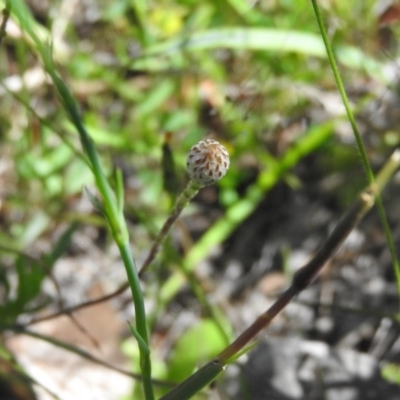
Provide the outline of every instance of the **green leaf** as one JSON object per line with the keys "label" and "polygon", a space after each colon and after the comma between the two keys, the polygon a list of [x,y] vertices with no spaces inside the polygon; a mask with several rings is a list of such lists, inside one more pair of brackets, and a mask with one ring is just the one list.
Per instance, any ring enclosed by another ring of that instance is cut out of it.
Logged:
{"label": "green leaf", "polygon": [[45,262],[47,268],[52,268],[54,264],[65,252],[71,241],[72,236],[77,229],[79,225],[78,223],[71,223],[70,225],[62,234],[55,245],[53,247],[52,251],[44,257]]}
{"label": "green leaf", "polygon": [[386,363],[381,369],[381,374],[384,379],[389,382],[394,383],[400,386],[400,364],[392,363]]}
{"label": "green leaf", "polygon": [[141,99],[140,103],[136,105],[135,110],[135,114],[138,116],[143,117],[155,111],[163,105],[173,94],[175,86],[173,80],[163,80],[157,85],[146,93],[146,95]]}
{"label": "green leaf", "polygon": [[90,188],[85,187],[84,189],[90,201],[97,211],[104,216],[108,215],[107,214],[103,204],[89,189]]}
{"label": "green leaf", "polygon": [[45,232],[51,222],[49,216],[44,212],[40,210],[35,213],[24,228],[19,238],[19,244],[20,248],[24,248],[29,245],[33,243],[39,236]]}
{"label": "green leaf", "polygon": [[[184,63],[177,57],[189,52],[222,48],[242,50],[275,52],[280,54],[285,53],[294,53],[321,58],[327,58],[323,41],[320,36],[321,35],[302,31],[265,28],[230,27],[226,28],[211,29],[195,33],[189,36],[184,36],[151,46],[143,53],[143,57],[133,62],[132,68],[152,70],[161,70]],[[385,76],[382,64],[352,46],[340,46],[335,49],[340,62],[347,67],[366,72],[385,81]],[[170,60],[164,59],[160,62],[161,58],[153,56],[172,56]]]}
{"label": "green leaf", "polygon": [[25,306],[32,300],[40,294],[42,282],[46,275],[45,269],[38,263],[34,261],[28,259],[23,256],[19,256],[16,262],[16,268],[18,275],[18,282],[17,297],[15,302],[20,308],[20,312],[24,311]]}
{"label": "green leaf", "polygon": [[266,28],[251,28],[236,27],[232,28],[227,28],[211,29],[162,43],[149,47],[145,54],[148,55],[173,53],[179,51],[202,50],[216,48],[226,48],[242,50],[265,50],[281,52],[293,52],[322,57],[326,56],[325,50],[323,42],[318,34],[309,33],[301,31],[272,29]]}
{"label": "green leaf", "polygon": [[150,354],[150,350],[146,343],[140,335],[136,328],[129,322],[128,323],[129,327],[133,336],[134,336],[137,341],[140,350],[147,354]]}

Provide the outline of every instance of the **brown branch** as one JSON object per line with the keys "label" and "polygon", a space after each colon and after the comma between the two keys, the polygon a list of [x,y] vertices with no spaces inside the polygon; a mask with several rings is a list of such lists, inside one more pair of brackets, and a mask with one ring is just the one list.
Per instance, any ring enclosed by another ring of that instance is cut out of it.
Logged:
{"label": "brown branch", "polygon": [[325,264],[333,255],[352,230],[374,204],[375,197],[394,171],[400,164],[400,154],[398,151],[385,166],[377,178],[376,184],[371,185],[361,193],[353,205],[342,218],[312,259],[295,273],[291,286],[280,295],[278,299],[229,345],[213,359],[159,400],[174,400],[178,398],[184,400],[189,399],[203,387],[217,378],[227,364],[240,354],[245,348],[262,330],[266,328],[277,314],[282,311],[291,300],[313,282]]}
{"label": "brown branch", "polygon": [[258,317],[255,322],[251,325],[233,342],[218,355],[217,359],[224,365],[239,352],[262,330],[267,327],[275,316],[297,295],[312,283],[325,264],[333,255],[352,230],[374,204],[374,198],[376,191],[375,187],[371,186],[365,191],[361,193],[353,205],[343,217],[324,243],[317,252],[313,259],[295,273],[291,286],[284,292],[281,295],[270,308]]}
{"label": "brown branch", "polygon": [[72,313],[85,308],[96,305],[109,300],[113,298],[118,296],[124,292],[129,288],[129,283],[125,282],[118,287],[115,291],[103,296],[101,296],[95,299],[91,300],[66,308],[54,313],[44,316],[35,318],[25,325],[26,326],[32,325],[40,322],[56,318],[63,315],[68,314],[72,314]]}

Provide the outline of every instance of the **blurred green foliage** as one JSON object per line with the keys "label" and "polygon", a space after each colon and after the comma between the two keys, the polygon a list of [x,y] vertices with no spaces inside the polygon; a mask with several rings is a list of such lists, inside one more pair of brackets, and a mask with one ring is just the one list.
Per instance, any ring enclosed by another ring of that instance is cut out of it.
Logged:
{"label": "blurred green foliage", "polygon": [[382,377],[388,381],[396,384],[400,386],[400,365],[395,363],[386,363],[382,366],[381,371]]}
{"label": "blurred green foliage", "polygon": [[[268,190],[281,179],[287,179],[291,169],[303,158],[318,150],[327,155],[319,167],[327,175],[344,171],[358,164],[354,149],[335,135],[337,126],[345,120],[343,115],[327,114],[320,106],[317,98],[336,90],[309,0],[297,0],[246,2],[239,0],[198,1],[192,0],[107,0],[96,2],[92,12],[79,2],[77,10],[69,10],[66,1],[49,1],[44,19],[32,5],[32,10],[45,35],[53,40],[54,56],[63,77],[80,103],[86,126],[102,156],[110,178],[117,167],[123,170],[126,187],[126,217],[135,221],[132,227],[133,241],[139,252],[149,248],[151,239],[169,212],[174,193],[185,184],[184,164],[187,150],[197,141],[210,133],[226,145],[231,155],[231,169],[219,186],[216,197],[222,217],[188,253],[181,263],[183,269],[192,270],[211,248],[225,239],[256,207]],[[99,225],[96,216],[77,211],[73,206],[81,194],[83,186],[93,186],[93,178],[82,154],[78,138],[59,103],[53,87],[40,74],[41,67],[32,44],[19,34],[7,37],[0,51],[0,66],[2,106],[0,110],[0,224],[0,240],[5,246],[0,253],[8,255],[4,269],[0,269],[0,284],[4,289],[4,305],[1,310],[7,322],[14,322],[20,314],[32,312],[31,302],[40,297],[42,283],[57,258],[49,256],[51,260],[44,268],[18,254],[10,263],[9,252],[27,250],[59,225],[75,222]],[[326,21],[346,85],[352,87],[373,81],[380,88],[390,83],[384,73],[385,58],[381,56],[373,1],[353,2],[340,0],[324,4]],[[175,349],[173,366],[165,378],[180,379],[189,373],[198,354],[191,352],[186,342],[199,332],[187,331]],[[182,275],[174,275],[160,291],[160,313],[182,284]],[[17,276],[16,296],[10,296],[8,273],[11,269]],[[174,188],[169,190],[165,180],[173,163]],[[361,104],[375,96],[367,91],[354,99]],[[169,163],[165,164],[165,145],[167,132]],[[343,194],[344,201],[353,198],[353,192]],[[201,329],[209,329],[207,320],[200,324]],[[181,353],[191,360],[189,367]],[[165,282],[156,281],[157,289]],[[38,301],[36,307],[47,303]]]}

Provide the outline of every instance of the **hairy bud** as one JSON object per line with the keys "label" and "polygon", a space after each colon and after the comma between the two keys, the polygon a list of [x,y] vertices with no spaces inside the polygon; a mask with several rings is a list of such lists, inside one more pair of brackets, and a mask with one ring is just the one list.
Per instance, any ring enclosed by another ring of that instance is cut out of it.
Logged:
{"label": "hairy bud", "polygon": [[228,152],[225,147],[215,140],[210,139],[206,139],[199,142],[190,149],[187,159],[187,170],[190,177],[196,184],[203,186],[209,185],[215,183],[225,175],[229,167],[230,160]]}

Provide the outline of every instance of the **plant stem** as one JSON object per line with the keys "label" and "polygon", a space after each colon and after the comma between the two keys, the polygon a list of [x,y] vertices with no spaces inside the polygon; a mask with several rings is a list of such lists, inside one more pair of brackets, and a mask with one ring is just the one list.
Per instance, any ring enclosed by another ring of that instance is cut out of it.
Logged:
{"label": "plant stem", "polygon": [[[318,5],[317,0],[311,0],[320,31],[327,53],[329,62],[339,91],[350,123],[355,137],[359,153],[370,184],[374,183],[374,176],[370,165],[368,159],[365,148],[349,103],[347,95],[339,72],[322,17]],[[393,239],[390,228],[380,195],[376,196],[376,202],[377,208],[385,234],[387,244],[391,255],[399,297],[399,308],[400,306],[400,264],[396,252]]]}
{"label": "plant stem", "polygon": [[[148,339],[147,324],[144,303],[138,275],[136,267],[130,251],[129,242],[125,242],[118,245],[122,259],[124,263],[126,270],[135,308],[136,324],[136,328],[144,343],[148,345],[149,340]],[[148,347],[146,352],[139,344],[140,356],[140,366],[143,379],[143,387],[146,400],[154,399],[151,376],[151,370],[150,351]]]}
{"label": "plant stem", "polygon": [[79,134],[82,146],[90,162],[91,169],[94,175],[97,186],[103,200],[106,217],[113,237],[118,246],[126,270],[135,308],[136,328],[147,348],[139,344],[141,370],[143,377],[143,387],[146,400],[154,400],[154,396],[151,378],[151,366],[148,335],[144,302],[137,271],[129,246],[129,235],[122,211],[119,206],[122,201],[122,189],[120,184],[119,200],[114,194],[104,172],[97,150],[84,125],[76,102],[64,81],[57,73],[52,56],[50,45],[43,42],[36,33],[33,19],[25,5],[21,0],[13,0],[12,2],[8,1],[7,4],[17,17],[22,27],[30,36],[34,42],[46,69],[56,87],[63,105]]}
{"label": "plant stem", "polygon": [[291,299],[302,291],[312,283],[325,264],[333,255],[352,230],[370,209],[373,205],[376,198],[387,183],[393,174],[400,167],[400,150],[396,150],[382,168],[376,178],[376,181],[367,187],[358,197],[352,206],[345,214],[312,259],[304,266],[295,273],[291,286],[277,299],[275,303],[248,328],[229,346],[220,353],[217,357],[222,364],[226,364],[252,339],[263,329],[268,326],[271,321],[287,304]]}
{"label": "plant stem", "polygon": [[257,320],[249,327],[229,346],[216,357],[224,364],[228,363],[239,351],[263,329],[268,326],[274,317],[298,294],[313,282],[318,274],[325,264],[332,256],[351,231],[371,207],[374,203],[374,191],[370,188],[360,194],[357,200],[341,220],[318,251],[312,260],[296,272],[291,285],[276,301],[266,312],[259,316]]}
{"label": "plant stem", "polygon": [[144,262],[139,272],[139,277],[141,277],[154,260],[171,229],[174,224],[178,218],[184,208],[192,198],[196,195],[199,190],[201,186],[190,180],[187,185],[178,198],[170,214],[156,237],[147,257]]}
{"label": "plant stem", "polygon": [[79,347],[54,338],[54,337],[42,334],[19,326],[9,326],[0,324],[0,331],[5,331],[10,329],[19,334],[23,334],[46,342],[54,345],[59,348],[60,348],[77,355],[94,363],[102,366],[109,369],[120,373],[126,376],[133,378],[137,380],[142,380],[142,376],[140,374],[136,374],[128,370],[123,369],[109,363],[99,358],[84,350]]}
{"label": "plant stem", "polygon": [[[126,271],[133,299],[135,309],[136,325],[137,330],[145,343],[148,344],[148,337],[146,319],[143,296],[140,285],[137,270],[129,246],[129,237],[127,228],[113,192],[105,176],[99,156],[93,143],[81,121],[76,104],[66,85],[56,73],[54,69],[50,69],[50,73],[64,103],[65,108],[69,111],[72,120],[80,135],[82,145],[91,163],[97,186],[102,196],[107,217],[113,237],[119,248],[120,252]],[[144,351],[139,345],[141,371],[143,375],[143,386],[146,400],[153,400],[154,396],[151,379],[151,370],[150,351]]]}

